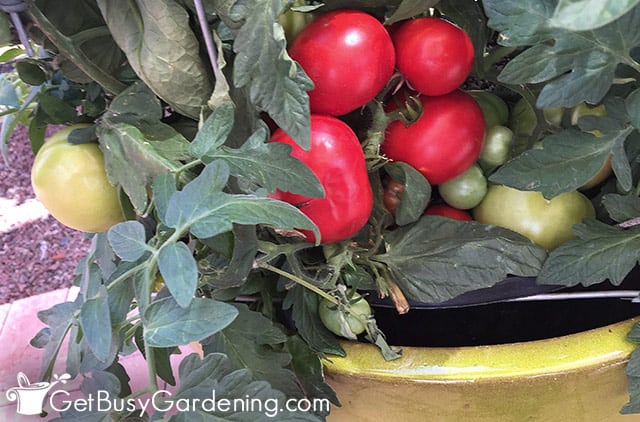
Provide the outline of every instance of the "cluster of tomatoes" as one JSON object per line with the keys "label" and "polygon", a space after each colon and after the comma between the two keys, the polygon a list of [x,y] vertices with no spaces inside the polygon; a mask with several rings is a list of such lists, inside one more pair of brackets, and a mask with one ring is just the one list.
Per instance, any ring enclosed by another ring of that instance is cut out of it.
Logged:
{"label": "cluster of tomatoes", "polygon": [[[289,55],[300,64],[315,85],[309,93],[311,114],[311,145],[308,151],[302,150],[283,130],[277,130],[271,140],[289,144],[293,147],[292,155],[306,163],[320,180],[325,190],[324,198],[310,198],[277,191],[272,197],[294,204],[318,226],[323,244],[349,238],[361,229],[367,221],[373,206],[373,196],[367,174],[365,158],[356,135],[347,125],[337,118],[364,106],[380,94],[396,71],[400,74],[407,86],[387,100],[389,105],[406,100],[407,95],[418,96],[424,111],[410,126],[399,120],[392,121],[386,129],[381,151],[389,160],[406,162],[424,175],[431,184],[441,184],[460,175],[476,162],[482,149],[485,127],[482,110],[472,96],[458,89],[471,72],[474,55],[472,41],[463,30],[446,20],[433,17],[417,18],[386,28],[375,18],[361,11],[351,10],[338,10],[321,15],[302,29],[289,48]],[[313,234],[306,233],[307,239],[313,241]]]}

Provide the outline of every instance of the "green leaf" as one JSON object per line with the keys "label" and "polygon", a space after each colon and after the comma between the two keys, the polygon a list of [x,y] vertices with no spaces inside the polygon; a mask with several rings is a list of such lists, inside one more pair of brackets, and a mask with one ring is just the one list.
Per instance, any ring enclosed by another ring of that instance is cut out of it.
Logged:
{"label": "green leaf", "polygon": [[143,82],[137,81],[120,93],[110,102],[108,109],[103,117],[106,119],[116,122],[126,117],[150,122],[154,122],[161,119],[163,110],[159,100],[149,88]]}
{"label": "green leaf", "polygon": [[596,220],[586,220],[572,228],[578,238],[566,242],[551,252],[538,275],[538,283],[543,284],[570,286],[579,285],[588,286],[608,280],[615,285],[619,285],[625,277],[635,266],[640,258],[640,227],[635,227],[625,230],[607,225]]}
{"label": "green leaf", "polygon": [[200,55],[200,48],[197,38],[190,28],[189,15],[180,2],[169,0],[98,0],[97,3],[114,39],[126,55],[129,63],[138,76],[153,90],[156,95],[164,100],[180,113],[197,120],[201,109],[206,103],[213,89],[208,70]]}
{"label": "green leaf", "polygon": [[96,295],[86,299],[81,308],[79,321],[82,329],[83,335],[89,347],[97,359],[105,362],[110,355],[112,337],[110,312],[108,298],[108,293],[105,286],[101,287]]}
{"label": "green leaf", "polygon": [[10,108],[18,109],[21,105],[16,90],[11,81],[7,78],[6,74],[0,74],[0,105]]}
{"label": "green leaf", "polygon": [[249,369],[254,379],[267,381],[275,388],[282,391],[290,397],[297,397],[301,396],[300,388],[297,384],[294,373],[287,368],[291,361],[291,355],[287,352],[280,350],[279,346],[287,341],[286,335],[269,320],[260,313],[252,311],[244,304],[234,304],[239,312],[238,317],[227,327],[211,338],[203,347],[205,354],[216,353],[224,353],[228,355],[235,369]]}
{"label": "green leaf", "polygon": [[345,356],[345,351],[340,345],[337,339],[324,325],[319,317],[318,311],[319,297],[315,294],[300,286],[295,286],[288,290],[283,305],[283,309],[287,310],[291,309],[291,316],[296,326],[298,334],[304,339],[311,349],[318,353]]}
{"label": "green leaf", "polygon": [[316,226],[295,207],[283,202],[253,195],[233,195],[222,192],[229,176],[229,167],[222,161],[218,160],[208,165],[202,170],[201,174],[185,186],[183,190],[173,194],[169,202],[166,214],[166,221],[167,225],[181,231],[188,227],[193,235],[200,238],[208,238],[232,229],[234,223],[247,225],[264,224],[286,229],[311,229],[319,236]]}
{"label": "green leaf", "polygon": [[177,303],[180,307],[185,308],[189,306],[196,290],[198,278],[198,271],[196,262],[191,251],[185,243],[181,242],[175,242],[163,245],[158,254],[158,266],[168,288]]}
{"label": "green leaf", "polygon": [[612,219],[617,222],[621,222],[640,216],[640,198],[634,194],[621,195],[612,193],[604,195],[602,199],[602,203]]}
{"label": "green leaf", "polygon": [[386,18],[384,24],[389,25],[426,13],[440,1],[438,0],[403,0],[388,18]]}
{"label": "green leaf", "polygon": [[561,28],[565,28],[577,31],[587,31],[601,27],[621,17],[638,4],[640,0],[560,0],[552,16],[551,25]]}
{"label": "green leaf", "polygon": [[126,261],[132,262],[138,260],[143,254],[149,250],[146,241],[145,228],[139,221],[127,221],[118,224],[110,228],[108,232],[108,236],[109,242],[117,256]]}
{"label": "green leaf", "polygon": [[335,392],[325,381],[322,363],[316,353],[298,336],[289,336],[287,343],[287,350],[292,354],[292,367],[304,391],[307,398],[313,399],[318,398],[327,399],[339,407],[340,403]]}
{"label": "green leaf", "polygon": [[390,175],[392,179],[405,185],[404,191],[400,195],[400,201],[395,215],[396,223],[401,226],[417,221],[422,215],[430,200],[432,191],[431,186],[425,177],[415,169],[406,163],[400,162],[395,162],[384,165],[385,171]]}
{"label": "green leaf", "polygon": [[145,322],[144,341],[150,346],[159,348],[185,345],[191,342],[201,340],[219,331],[231,323],[238,316],[238,311],[231,305],[210,299],[194,298],[188,308],[181,308],[174,299],[170,297],[154,301],[146,309],[143,316]]}
{"label": "green leaf", "polygon": [[68,124],[76,122],[78,117],[75,108],[57,97],[51,95],[41,94],[38,97],[38,107],[44,111],[48,117],[50,122],[56,124]]}
{"label": "green leaf", "polygon": [[437,216],[424,216],[417,223],[397,229],[386,234],[387,252],[373,257],[374,260],[386,264],[393,278],[408,298],[424,302],[441,302],[455,297],[465,292],[491,286],[509,275],[533,276],[538,273],[546,256],[545,251],[527,239],[513,232],[499,227],[483,225],[474,221],[463,222]]}
{"label": "green leaf", "polygon": [[599,103],[611,86],[619,63],[634,63],[631,54],[631,49],[640,43],[640,33],[636,30],[640,24],[640,8],[636,7],[620,18],[602,27],[589,31],[576,31],[568,28],[551,26],[556,4],[555,0],[544,0],[524,3],[517,0],[485,0],[484,4],[489,26],[501,32],[500,43],[507,46],[531,46],[509,62],[500,73],[499,81],[509,84],[530,84],[545,83],[536,102],[539,108],[564,106],[571,107],[583,101],[593,104]]}
{"label": "green leaf", "polygon": [[165,223],[165,217],[169,201],[172,195],[177,191],[175,181],[173,174],[165,173],[154,178],[152,184],[153,199],[157,215],[161,222]]}
{"label": "green leaf", "polygon": [[631,123],[635,128],[640,130],[640,89],[636,89],[628,95],[625,101],[625,107]]}
{"label": "green leaf", "polygon": [[[151,139],[143,133],[139,127],[124,123],[109,123],[105,122],[97,130],[101,147],[105,154],[105,163],[110,181],[115,185],[122,187],[130,199],[136,211],[142,214],[148,203],[147,187],[155,177],[164,173],[177,170],[180,164],[176,159],[176,149],[179,155],[182,149],[184,138],[170,138],[161,141]],[[169,134],[177,134],[171,128]]]}
{"label": "green leaf", "polygon": [[[306,151],[310,145],[310,112],[307,91],[313,89],[313,84],[301,68],[287,55],[285,35],[282,26],[275,25],[283,5],[280,0],[255,0],[252,6],[241,10],[245,12],[244,22],[237,33],[233,46],[236,57],[234,62],[233,79],[235,87],[248,87],[250,101],[260,110],[267,112],[271,118]],[[225,3],[242,3],[233,1]]]}
{"label": "green leaf", "polygon": [[240,406],[230,406],[226,409],[222,406],[216,406],[215,410],[205,413],[202,409],[198,409],[194,412],[181,412],[171,418],[171,422],[214,421],[226,421],[230,420],[244,422],[261,421],[313,421],[318,422],[322,419],[312,414],[303,412],[287,412],[284,405],[287,398],[282,392],[275,389],[264,381],[254,381],[249,371],[245,369],[234,369],[232,362],[226,355],[218,353],[211,353],[201,359],[195,354],[188,355],[181,362],[179,368],[180,384],[172,400],[191,399],[212,400],[212,391],[215,391],[215,400],[219,403],[228,400],[231,404],[235,400],[249,398],[253,401],[259,402],[260,406],[247,409]]}
{"label": "green leaf", "polygon": [[234,110],[232,104],[225,102],[216,108],[204,122],[195,137],[190,146],[190,150],[193,155],[199,158],[216,151],[219,147],[223,145],[231,131],[233,127],[234,119]]}
{"label": "green leaf", "polygon": [[502,166],[488,178],[492,182],[507,185],[522,190],[540,191],[548,200],[562,193],[575,190],[583,185],[599,172],[617,144],[623,143],[631,129],[618,132],[607,133],[600,137],[573,129],[569,129],[558,133],[550,135],[545,138],[541,149],[529,149],[519,156],[509,161]]}
{"label": "green leaf", "polygon": [[[228,264],[218,277],[207,278],[207,282],[218,289],[222,289],[240,286],[246,282],[251,271],[258,252],[258,240],[256,231],[254,226],[240,225],[234,225],[233,231],[232,246],[232,251],[229,255],[231,258]],[[221,270],[220,265],[214,265],[215,270]],[[207,245],[211,247],[211,241],[206,241]]]}
{"label": "green leaf", "polygon": [[224,160],[229,166],[231,174],[237,177],[246,178],[271,192],[277,189],[311,197],[324,197],[324,189],[314,173],[301,161],[290,155],[291,146],[277,142],[265,142],[267,134],[265,127],[261,127],[252,134],[240,148],[235,149],[224,146],[217,150],[209,152],[203,161],[210,162],[216,159]]}

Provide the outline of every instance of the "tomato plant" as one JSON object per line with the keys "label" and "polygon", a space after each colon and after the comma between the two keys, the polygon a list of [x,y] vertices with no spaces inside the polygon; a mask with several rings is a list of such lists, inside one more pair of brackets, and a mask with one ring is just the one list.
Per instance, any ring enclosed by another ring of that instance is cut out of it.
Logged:
{"label": "tomato plant", "polygon": [[335,304],[326,298],[320,301],[318,309],[319,315],[322,322],[330,331],[339,336],[354,339],[366,330],[366,322],[370,317],[372,312],[369,304],[364,297],[357,293],[353,292],[346,292],[349,307],[347,311],[342,305]]}
{"label": "tomato plant", "polygon": [[495,125],[488,128],[486,134],[484,144],[478,160],[483,169],[492,169],[505,163],[505,162],[509,157],[514,138],[514,134],[508,127],[501,125]]}
{"label": "tomato plant", "polygon": [[124,220],[123,212],[120,204],[118,190],[108,181],[103,155],[97,143],[72,144],[68,142],[68,133],[81,126],[72,126],[61,130],[49,138],[36,154],[31,173],[31,182],[36,196],[56,219],[65,225],[74,229],[92,233],[106,231],[112,226]]}
{"label": "tomato plant", "polygon": [[473,65],[474,55],[474,49],[471,40],[464,30],[446,20],[433,17],[424,17],[410,20],[402,24],[393,34],[393,41],[396,52],[396,60],[398,69],[412,87],[423,94],[435,96],[446,94],[458,88],[469,75]]}
{"label": "tomato plant", "polygon": [[462,174],[450,180],[439,185],[438,188],[440,195],[445,202],[453,207],[460,209],[469,209],[473,208],[479,204],[487,193],[487,181],[482,170],[479,165],[475,164],[470,167]]}
{"label": "tomato plant", "polygon": [[593,218],[595,214],[594,207],[588,198],[576,191],[563,193],[551,199],[545,199],[541,193],[533,191],[522,191],[502,185],[491,185],[483,200],[473,211],[474,220],[487,224],[493,224],[513,230],[527,237],[548,250],[553,250],[574,236],[571,228],[586,218]]}
{"label": "tomato plant", "polygon": [[[271,141],[291,145],[292,149],[291,155],[301,160],[313,171],[323,186],[325,195],[321,198],[312,198],[287,192],[277,191],[272,197],[294,204],[318,226],[323,244],[346,239],[352,236],[362,228],[369,218],[373,204],[372,190],[368,180],[363,153],[357,138],[349,126],[334,117],[317,115],[311,115],[311,145],[309,151],[305,151],[297,145],[293,139],[280,129],[271,137]],[[316,239],[312,232],[305,231],[307,239],[313,243]]]}
{"label": "tomato plant", "polygon": [[474,219],[469,212],[465,210],[458,209],[446,204],[435,204],[429,206],[425,211],[424,215],[437,215],[446,217],[457,220],[464,221],[470,221]]}
{"label": "tomato plant", "polygon": [[483,112],[487,129],[490,129],[494,126],[507,124],[509,119],[509,108],[506,102],[500,97],[492,92],[481,90],[471,90],[466,92],[472,96],[477,101]]}
{"label": "tomato plant", "polygon": [[464,92],[457,90],[448,94],[434,97],[420,96],[424,111],[418,120],[406,127],[402,121],[394,121],[387,127],[382,152],[391,160],[408,163],[423,174],[431,184],[440,184],[461,174],[476,161],[482,149],[485,132],[485,125],[482,111],[474,99]]}
{"label": "tomato plant", "polygon": [[290,56],[299,63],[315,85],[309,93],[309,102],[312,113],[327,114],[339,116],[354,110],[364,105],[374,98],[385,85],[393,73],[395,62],[394,48],[389,35],[380,22],[368,14],[354,10],[340,10],[327,13],[317,18],[305,27],[298,35],[289,50]]}

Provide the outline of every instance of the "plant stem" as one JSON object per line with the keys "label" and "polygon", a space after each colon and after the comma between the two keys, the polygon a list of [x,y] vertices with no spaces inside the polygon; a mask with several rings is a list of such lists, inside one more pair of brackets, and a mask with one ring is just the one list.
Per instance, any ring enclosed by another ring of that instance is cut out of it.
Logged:
{"label": "plant stem", "polygon": [[62,34],[36,6],[32,3],[29,9],[29,14],[39,28],[59,50],[62,54],[68,56],[79,69],[105,89],[108,92],[115,95],[126,89],[126,85],[104,71],[88,58],[82,50],[76,46],[72,39]]}
{"label": "plant stem", "polygon": [[303,279],[302,278],[276,267],[264,262],[258,263],[258,267],[262,268],[275,273],[289,279],[302,286],[312,291],[323,298],[328,300],[336,305],[340,305],[340,302],[336,298],[314,285]]}

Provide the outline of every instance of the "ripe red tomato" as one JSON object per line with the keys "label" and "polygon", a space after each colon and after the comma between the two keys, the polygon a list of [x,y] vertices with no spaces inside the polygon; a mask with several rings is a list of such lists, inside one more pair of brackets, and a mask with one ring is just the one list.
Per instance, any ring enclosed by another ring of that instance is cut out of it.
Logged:
{"label": "ripe red tomato", "polygon": [[459,27],[443,19],[432,17],[423,17],[406,21],[393,35],[393,41],[396,53],[397,68],[413,88],[426,95],[442,95],[452,91],[459,87],[468,76],[472,68],[474,59],[474,48],[470,38],[466,32]]}
{"label": "ripe red tomato", "polygon": [[485,123],[482,110],[471,96],[459,90],[457,90],[445,95],[432,97],[420,96],[423,107],[423,113],[413,124],[406,126],[398,119],[387,126],[385,138],[382,147],[382,152],[391,160],[404,162],[412,166],[423,174],[432,185],[441,184],[463,173],[477,160],[482,149],[485,132]]}
{"label": "ripe red tomato", "polygon": [[[278,129],[271,138],[271,142],[279,142],[292,145],[291,155],[301,160],[314,172],[325,190],[325,196],[321,198],[312,198],[277,190],[271,197],[285,201],[296,206],[316,224],[319,230],[322,243],[330,243],[346,239],[354,235],[366,224],[373,207],[373,195],[366,168],[364,155],[356,135],[348,125],[334,117],[321,115],[311,115],[311,145],[308,151],[302,150],[282,129]],[[308,241],[315,242],[315,235],[309,231],[303,231]]]}
{"label": "ripe red tomato", "polygon": [[464,210],[458,209],[445,204],[436,204],[428,207],[427,208],[424,213],[426,215],[437,215],[463,221],[469,221],[473,220],[473,219],[470,213]]}
{"label": "ripe red tomato", "polygon": [[393,74],[395,63],[395,54],[392,41],[384,26],[372,16],[360,11],[352,10],[338,10],[324,14],[313,21],[300,32],[291,46],[289,52],[290,56],[299,63],[315,85],[314,89],[308,92],[311,112],[318,114],[343,115],[366,104],[378,94]]}

